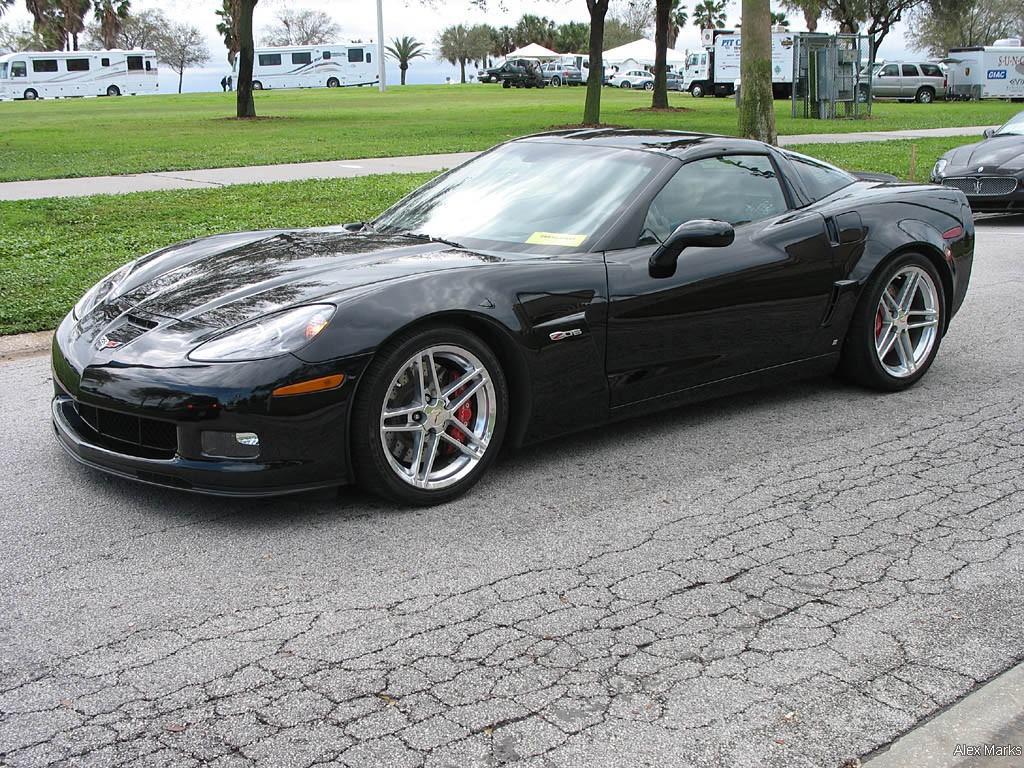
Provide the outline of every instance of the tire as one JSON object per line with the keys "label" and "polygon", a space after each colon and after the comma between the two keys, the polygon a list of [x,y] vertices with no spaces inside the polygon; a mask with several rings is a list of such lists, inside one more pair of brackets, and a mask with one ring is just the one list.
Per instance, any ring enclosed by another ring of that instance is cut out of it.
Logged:
{"label": "tire", "polygon": [[509,406],[507,385],[499,361],[487,345],[475,335],[457,327],[442,326],[403,333],[380,349],[362,377],[353,410],[351,428],[352,461],[357,481],[367,490],[404,504],[429,505],[445,502],[465,493],[481,478],[498,454],[507,424]]}
{"label": "tire", "polygon": [[631,84],[629,81],[625,81],[621,83],[619,87],[623,89],[631,89]]}
{"label": "tire", "polygon": [[27,89],[24,93],[23,99],[28,100],[35,100],[39,98],[37,92],[33,89]]}
{"label": "tire", "polygon": [[502,87],[508,89],[506,88],[511,88],[511,84],[509,80],[503,80],[502,83]]}
{"label": "tire", "polygon": [[340,82],[336,77],[332,77],[327,80],[326,86],[329,88],[336,88],[340,87]]}
{"label": "tire", "polygon": [[253,81],[252,84],[252,90],[262,90],[263,88],[262,83],[259,81]]}
{"label": "tire", "polygon": [[843,377],[868,388],[884,391],[899,391],[911,386],[924,376],[938,352],[945,323],[946,299],[938,272],[930,260],[918,254],[908,252],[882,266],[869,280],[852,317],[843,348],[839,371]]}
{"label": "tire", "polygon": [[644,84],[643,88],[644,90],[649,92],[654,90],[654,83],[650,81]]}
{"label": "tire", "polygon": [[119,88],[115,85],[110,85],[105,92],[108,97],[116,97],[121,95]]}
{"label": "tire", "polygon": [[867,103],[869,100],[869,91],[866,86],[862,86],[858,90],[857,97],[858,103]]}
{"label": "tire", "polygon": [[934,102],[935,93],[932,88],[926,86],[920,88],[917,92],[915,99],[918,103],[926,104]]}
{"label": "tire", "polygon": [[703,98],[705,94],[704,89],[700,84],[695,83],[691,84],[690,93],[693,98]]}
{"label": "tire", "polygon": [[561,79],[557,76],[551,77],[550,85],[556,88],[561,87],[562,83]]}

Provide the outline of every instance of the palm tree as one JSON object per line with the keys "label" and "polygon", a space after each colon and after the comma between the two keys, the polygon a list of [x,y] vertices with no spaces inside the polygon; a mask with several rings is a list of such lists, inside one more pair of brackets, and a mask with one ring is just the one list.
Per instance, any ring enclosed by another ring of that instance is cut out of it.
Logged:
{"label": "palm tree", "polygon": [[105,48],[110,49],[117,47],[118,38],[123,28],[123,23],[129,16],[130,0],[93,0],[93,11],[99,21],[100,27],[100,34]]}
{"label": "palm tree", "polygon": [[0,0],[0,17],[2,17],[8,8],[14,4],[14,0]]}
{"label": "palm tree", "polygon": [[233,66],[239,50],[238,18],[240,13],[239,0],[223,0],[222,7],[214,12],[222,19],[216,25],[217,32],[223,37],[228,53],[227,57],[229,64]]}
{"label": "palm tree", "polygon": [[702,0],[702,2],[696,5],[693,10],[692,23],[700,29],[706,29],[715,28],[722,29],[725,27],[726,17],[725,9],[727,4],[727,0]]}
{"label": "palm tree", "polygon": [[687,23],[689,19],[689,14],[685,7],[680,4],[680,0],[673,0],[673,5],[670,16],[670,24],[668,32],[668,47],[674,49],[680,32]]}
{"label": "palm tree", "polygon": [[443,29],[435,42],[438,52],[437,56],[439,60],[447,61],[452,64],[460,64],[461,83],[466,83],[465,68],[467,63],[481,61],[485,56],[492,43],[491,37],[484,25],[479,25],[469,28],[460,24]]}
{"label": "palm tree", "polygon": [[785,12],[771,12],[770,14],[771,26],[783,26],[788,27],[790,24]]}
{"label": "palm tree", "polygon": [[422,44],[413,37],[404,35],[401,39],[392,38],[392,45],[385,47],[389,57],[398,62],[401,75],[401,85],[406,85],[406,73],[409,67],[410,61],[416,58],[425,58],[427,54]]}

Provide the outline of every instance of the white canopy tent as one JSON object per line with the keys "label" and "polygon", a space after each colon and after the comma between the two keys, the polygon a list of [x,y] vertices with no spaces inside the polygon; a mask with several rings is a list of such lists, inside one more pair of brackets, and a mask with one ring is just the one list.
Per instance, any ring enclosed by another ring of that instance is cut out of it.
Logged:
{"label": "white canopy tent", "polygon": [[[649,39],[640,39],[627,44],[603,52],[603,59],[608,66],[617,66],[631,60],[648,67],[654,67],[656,52],[656,46],[654,41]],[[685,63],[685,54],[674,49],[670,48],[666,52],[666,65],[675,68],[681,68]]]}
{"label": "white canopy tent", "polygon": [[552,59],[558,58],[559,54],[545,47],[535,43],[531,43],[506,55],[506,59],[521,58]]}

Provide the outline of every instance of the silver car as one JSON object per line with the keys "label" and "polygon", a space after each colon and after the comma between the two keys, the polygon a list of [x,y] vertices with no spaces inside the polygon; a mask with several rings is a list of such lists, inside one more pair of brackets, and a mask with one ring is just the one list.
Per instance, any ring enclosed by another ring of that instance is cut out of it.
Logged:
{"label": "silver car", "polygon": [[[894,98],[904,100],[912,100],[922,103],[930,103],[937,98],[946,98],[948,84],[946,74],[939,65],[927,62],[882,62],[875,67],[870,79],[870,95],[875,98]],[[861,101],[866,101],[868,97],[868,83],[861,83],[859,95]]]}

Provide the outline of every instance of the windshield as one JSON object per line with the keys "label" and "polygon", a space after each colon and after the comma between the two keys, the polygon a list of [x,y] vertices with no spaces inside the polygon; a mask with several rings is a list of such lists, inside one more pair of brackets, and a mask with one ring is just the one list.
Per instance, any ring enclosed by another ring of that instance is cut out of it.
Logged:
{"label": "windshield", "polygon": [[0,64],[0,79],[6,79],[8,70],[8,62],[4,62]]}
{"label": "windshield", "polygon": [[417,234],[487,249],[526,252],[544,252],[587,249],[613,223],[622,209],[665,161],[649,153],[574,143],[523,141],[502,145],[416,191],[383,213],[374,223],[380,231]]}
{"label": "windshield", "polygon": [[1021,112],[1009,120],[996,131],[994,135],[1024,135],[1024,112]]}

